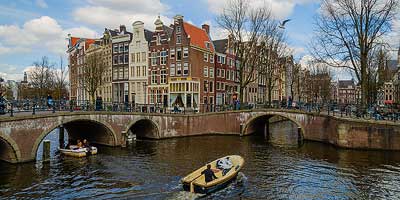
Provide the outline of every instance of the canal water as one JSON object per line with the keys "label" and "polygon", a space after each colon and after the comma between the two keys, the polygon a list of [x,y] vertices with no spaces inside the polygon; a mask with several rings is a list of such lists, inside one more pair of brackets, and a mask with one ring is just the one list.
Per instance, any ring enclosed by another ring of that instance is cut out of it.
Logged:
{"label": "canal water", "polygon": [[[54,152],[49,163],[38,162],[16,165],[0,162],[0,199],[39,199],[133,199],[192,199],[196,198],[209,199],[366,199],[400,199],[400,159],[399,152],[372,151],[360,151],[339,149],[327,144],[305,141],[302,145],[297,144],[297,127],[289,122],[282,122],[270,126],[272,134],[270,142],[266,142],[264,138],[256,135],[247,137],[229,136],[206,136],[179,138],[154,141],[138,141],[128,148],[119,148],[99,147],[100,154],[80,159],[64,157]],[[209,196],[203,197],[181,191],[180,179],[195,169],[216,158],[231,154],[238,154],[243,156],[246,162],[238,180],[225,189]],[[58,138],[53,138],[49,135],[53,145],[57,143]]]}

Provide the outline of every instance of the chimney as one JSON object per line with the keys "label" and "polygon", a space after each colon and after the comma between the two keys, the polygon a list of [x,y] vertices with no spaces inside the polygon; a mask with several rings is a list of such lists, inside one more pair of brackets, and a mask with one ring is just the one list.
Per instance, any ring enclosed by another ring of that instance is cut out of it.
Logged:
{"label": "chimney", "polygon": [[125,34],[126,30],[126,29],[125,25],[120,25],[120,33],[124,32]]}
{"label": "chimney", "polygon": [[202,27],[202,29],[206,31],[207,34],[209,34],[209,30],[210,28],[208,24],[203,24]]}

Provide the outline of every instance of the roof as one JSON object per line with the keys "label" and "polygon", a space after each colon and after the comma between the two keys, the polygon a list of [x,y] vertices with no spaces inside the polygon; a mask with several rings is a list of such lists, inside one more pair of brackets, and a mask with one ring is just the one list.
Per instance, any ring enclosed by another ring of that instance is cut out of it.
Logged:
{"label": "roof", "polygon": [[190,40],[191,44],[192,45],[205,49],[207,49],[205,43],[208,42],[210,43],[210,50],[214,52],[214,48],[210,38],[206,31],[193,25],[186,22],[184,22],[183,25],[185,32],[190,36]]}
{"label": "roof", "polygon": [[71,47],[75,46],[80,38],[76,37],[71,37]]}
{"label": "roof", "polygon": [[228,39],[220,39],[222,40],[217,40],[213,41],[214,47],[215,47],[215,51],[219,53],[225,53],[227,49],[228,41]]}
{"label": "roof", "polygon": [[153,32],[149,30],[145,29],[144,28],[144,33],[146,41],[149,42],[152,40]]}
{"label": "roof", "polygon": [[168,38],[172,35],[173,29],[171,27],[163,25],[163,29],[166,34],[167,34]]}
{"label": "roof", "polygon": [[341,88],[348,88],[348,86],[354,86],[354,81],[352,80],[339,80],[338,83],[338,87]]}

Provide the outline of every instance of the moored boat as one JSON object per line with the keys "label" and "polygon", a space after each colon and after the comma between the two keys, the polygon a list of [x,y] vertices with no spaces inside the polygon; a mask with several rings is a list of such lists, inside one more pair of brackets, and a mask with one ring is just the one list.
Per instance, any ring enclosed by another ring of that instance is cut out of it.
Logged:
{"label": "moored boat", "polygon": [[90,146],[90,150],[87,148],[77,148],[77,146],[72,145],[71,144],[70,149],[59,149],[59,151],[63,154],[68,156],[79,157],[85,157],[85,156],[97,154],[97,148],[92,146],[91,148]]}
{"label": "moored boat", "polygon": [[[244,164],[244,160],[241,156],[237,155],[230,155],[230,156],[226,156],[213,161],[209,163],[217,178],[209,182],[205,182],[205,177],[202,173],[207,167],[206,165],[202,167],[191,173],[182,179],[183,187],[185,191],[191,191],[189,192],[208,194],[223,188],[229,184],[236,179],[238,173],[242,168]],[[223,176],[222,170],[219,170],[216,163],[220,160],[225,159],[228,157],[232,164],[232,166]]]}

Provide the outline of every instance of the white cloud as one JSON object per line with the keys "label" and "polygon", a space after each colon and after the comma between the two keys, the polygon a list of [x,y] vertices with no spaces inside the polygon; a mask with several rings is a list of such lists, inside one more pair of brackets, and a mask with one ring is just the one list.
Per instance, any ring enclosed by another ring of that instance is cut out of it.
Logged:
{"label": "white cloud", "polygon": [[24,52],[29,52],[35,49],[48,50],[53,53],[60,54],[65,54],[67,43],[66,39],[68,32],[78,37],[86,37],[91,38],[98,37],[98,34],[94,31],[86,27],[81,26],[68,29],[63,29],[59,23],[53,18],[46,16],[45,16],[27,21],[22,27],[15,25],[0,25],[0,55],[5,54],[12,54]]}
{"label": "white cloud", "polygon": [[44,8],[48,8],[48,6],[46,2],[44,1],[46,0],[36,0],[36,3],[39,7]]}
{"label": "white cloud", "polygon": [[[314,2],[318,2],[320,0],[252,0],[247,2],[249,2],[250,9],[251,8],[265,7],[269,9],[270,9],[272,14],[278,19],[284,19],[290,16],[292,13],[296,5],[301,4],[305,4]],[[225,7],[227,7],[229,0],[217,0],[219,1],[211,0],[207,0],[208,6],[209,6],[209,10],[214,13],[217,14],[221,13]]]}
{"label": "white cloud", "polygon": [[106,27],[109,28],[116,28],[122,24],[126,25],[128,30],[130,30],[131,24],[135,21],[139,20],[145,22],[145,27],[152,30],[154,26],[154,22],[158,14],[160,14],[164,24],[168,24],[173,21],[165,16],[169,9],[170,8],[159,0],[145,0],[147,1],[139,0],[86,0],[90,5],[78,8],[73,12],[73,16],[76,21],[82,22],[102,28]]}
{"label": "white cloud", "polygon": [[5,79],[6,80],[22,80],[23,76],[23,72],[22,74],[20,70],[18,70],[18,67],[13,65],[7,64],[0,64],[0,77]]}

